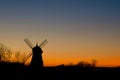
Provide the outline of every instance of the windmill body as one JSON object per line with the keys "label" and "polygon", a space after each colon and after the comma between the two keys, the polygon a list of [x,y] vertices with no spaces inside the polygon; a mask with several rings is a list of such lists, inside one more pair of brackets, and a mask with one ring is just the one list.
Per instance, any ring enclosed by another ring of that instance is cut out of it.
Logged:
{"label": "windmill body", "polygon": [[37,45],[33,48],[32,49],[32,55],[33,53],[32,58],[30,65],[33,67],[38,68],[42,68],[43,67],[43,63],[42,54],[43,52],[41,48]]}

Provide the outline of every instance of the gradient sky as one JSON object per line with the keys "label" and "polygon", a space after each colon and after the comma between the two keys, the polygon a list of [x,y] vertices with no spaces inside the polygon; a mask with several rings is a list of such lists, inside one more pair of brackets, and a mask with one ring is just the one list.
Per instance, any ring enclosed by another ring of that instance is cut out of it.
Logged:
{"label": "gradient sky", "polygon": [[19,51],[28,53],[32,51],[31,50],[26,44],[24,41],[24,38],[28,37],[35,46],[36,42],[40,43],[45,39],[49,40],[47,45],[43,47],[43,54],[44,64],[47,65],[52,65],[67,64],[71,63],[75,64],[81,61],[91,61],[92,59],[96,59],[97,61],[97,65],[102,66],[116,66],[120,65],[120,1],[118,0],[0,0],[0,43],[2,43],[13,50],[14,51]]}

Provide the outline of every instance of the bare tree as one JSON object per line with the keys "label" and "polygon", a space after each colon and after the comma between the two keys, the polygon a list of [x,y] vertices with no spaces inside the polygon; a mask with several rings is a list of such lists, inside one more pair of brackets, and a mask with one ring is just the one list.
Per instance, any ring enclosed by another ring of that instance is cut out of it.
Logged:
{"label": "bare tree", "polygon": [[8,59],[11,63],[12,53],[12,52],[9,48],[8,53]]}
{"label": "bare tree", "polygon": [[0,61],[6,60],[5,59],[6,57],[5,56],[7,49],[1,42],[0,44]]}
{"label": "bare tree", "polygon": [[93,63],[91,63],[93,67],[96,67],[97,62],[94,58],[91,62]]}
{"label": "bare tree", "polygon": [[14,53],[15,57],[14,55],[16,62],[22,63],[22,61],[24,58],[25,57],[25,53],[20,53],[22,52],[18,51]]}
{"label": "bare tree", "polygon": [[19,51],[14,53],[15,54],[16,62],[19,62],[20,52]]}
{"label": "bare tree", "polygon": [[85,67],[95,67],[96,66],[96,62],[97,62],[94,58],[91,63],[89,62],[84,61],[80,61],[80,62],[76,64],[76,66]]}
{"label": "bare tree", "polygon": [[22,54],[20,51],[14,52],[10,50],[12,49],[8,48],[1,43],[0,44],[0,62],[21,62],[22,64],[22,61],[25,56],[25,54]]}

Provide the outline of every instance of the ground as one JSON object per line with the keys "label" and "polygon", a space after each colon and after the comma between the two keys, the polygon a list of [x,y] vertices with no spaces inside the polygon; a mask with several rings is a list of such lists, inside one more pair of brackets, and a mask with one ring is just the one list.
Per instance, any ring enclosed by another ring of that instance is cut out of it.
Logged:
{"label": "ground", "polygon": [[23,64],[17,63],[1,63],[0,66],[0,73],[1,71],[0,77],[1,79],[6,80],[10,79],[11,80],[67,80],[65,79],[70,80],[120,80],[120,68],[118,67],[89,67],[73,66],[65,66],[49,67],[45,67],[40,69],[29,67],[31,66],[24,66]]}

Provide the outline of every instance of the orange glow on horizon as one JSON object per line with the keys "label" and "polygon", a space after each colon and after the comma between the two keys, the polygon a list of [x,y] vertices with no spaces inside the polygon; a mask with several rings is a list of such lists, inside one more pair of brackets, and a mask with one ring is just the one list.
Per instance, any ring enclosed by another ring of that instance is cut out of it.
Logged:
{"label": "orange glow on horizon", "polygon": [[[81,47],[81,50],[78,50],[74,52],[72,51],[70,51],[66,50],[69,52],[60,51],[56,51],[58,50],[52,51],[51,49],[47,49],[50,47],[46,48],[44,48],[43,51],[43,56],[44,66],[55,66],[63,64],[68,65],[72,63],[72,64],[76,64],[80,62],[81,61],[90,62],[91,64],[91,60],[94,59],[97,61],[97,64],[95,65],[100,66],[120,66],[120,61],[119,57],[120,57],[118,53],[120,52],[118,48],[114,49],[116,50],[112,49],[110,50],[112,51],[109,50],[97,48],[95,50],[91,48],[89,50],[89,46],[88,49],[83,48],[83,50]],[[21,52],[26,53],[30,53],[31,51],[31,49],[27,46],[26,45],[27,49],[25,49]],[[29,61],[25,64],[29,64],[30,62],[30,58]],[[103,53],[106,55],[101,55],[99,54]],[[96,55],[91,55],[91,54],[95,54]],[[74,53],[74,55],[70,55],[72,54]],[[116,54],[113,54],[114,53]]]}
{"label": "orange glow on horizon", "polygon": [[[66,65],[72,63],[72,64],[76,64],[81,61],[84,61],[91,62],[92,59],[95,59],[97,62],[97,66],[119,66],[120,65],[120,61],[119,57],[120,57],[119,55],[114,55],[104,56],[105,57],[101,56],[97,55],[99,56],[94,56],[94,58],[88,55],[83,56],[82,54],[83,54],[83,53],[77,56],[74,57],[68,56],[65,55],[67,54],[63,55],[64,54],[58,53],[62,55],[59,56],[59,54],[57,57],[56,53],[50,53],[45,50],[43,53],[43,58],[45,67],[46,66],[57,66],[55,65],[65,64]],[[30,50],[28,51],[22,53],[29,53],[32,51]],[[28,62],[27,60],[28,64],[30,62],[30,58]],[[92,52],[89,52],[90,55],[93,51],[90,51]],[[89,53],[87,52],[86,52],[87,54]],[[54,54],[56,55],[53,55]],[[88,57],[85,57],[86,56]]]}
{"label": "orange glow on horizon", "polygon": [[[52,57],[47,57],[43,56],[44,66],[55,66],[63,64],[66,65],[73,64],[73,65],[78,63],[82,61],[88,62],[89,63],[93,63],[91,61],[94,59],[88,58],[80,58],[82,59],[78,58],[66,58]],[[120,66],[120,59],[118,58],[107,57],[105,58],[99,59],[95,58],[97,59],[93,58],[96,60],[96,66],[109,67],[113,67]],[[30,58],[28,62],[27,60],[28,63],[26,64],[30,63],[31,59]]]}

